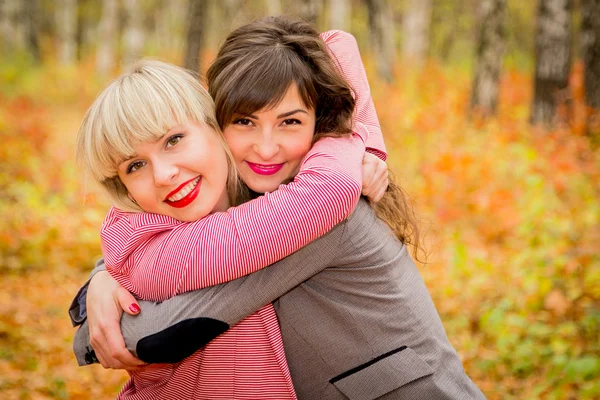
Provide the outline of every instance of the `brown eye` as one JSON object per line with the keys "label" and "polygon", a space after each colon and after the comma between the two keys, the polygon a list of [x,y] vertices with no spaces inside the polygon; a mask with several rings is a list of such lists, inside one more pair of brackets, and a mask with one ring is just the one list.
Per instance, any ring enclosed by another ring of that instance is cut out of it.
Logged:
{"label": "brown eye", "polygon": [[293,118],[291,118],[283,121],[283,124],[286,125],[297,125],[301,124],[301,121],[297,119]]}
{"label": "brown eye", "polygon": [[137,161],[130,163],[127,168],[126,173],[128,174],[136,171],[143,167],[145,164],[145,162],[143,161]]}
{"label": "brown eye", "polygon": [[252,123],[253,122],[249,119],[245,118],[238,118],[240,119],[235,119],[232,123],[232,124],[246,126],[250,126]]}
{"label": "brown eye", "polygon": [[166,142],[167,147],[171,147],[177,144],[183,137],[183,135],[181,134],[176,134],[178,135],[174,135],[168,138]]}

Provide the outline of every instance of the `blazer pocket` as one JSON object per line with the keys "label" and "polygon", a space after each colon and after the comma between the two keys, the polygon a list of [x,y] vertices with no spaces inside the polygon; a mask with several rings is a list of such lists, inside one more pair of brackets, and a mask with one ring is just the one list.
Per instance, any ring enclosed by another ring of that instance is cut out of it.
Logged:
{"label": "blazer pocket", "polygon": [[376,358],[349,371],[331,379],[330,382],[347,397],[352,400],[368,400],[377,398],[417,379],[433,374],[433,369],[425,362],[410,348],[404,346]]}

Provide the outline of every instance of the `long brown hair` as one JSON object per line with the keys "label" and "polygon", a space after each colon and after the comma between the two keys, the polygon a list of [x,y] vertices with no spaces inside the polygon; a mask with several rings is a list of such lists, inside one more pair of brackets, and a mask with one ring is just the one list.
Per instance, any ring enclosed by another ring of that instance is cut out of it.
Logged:
{"label": "long brown hair", "polygon": [[285,95],[291,84],[296,83],[304,105],[314,109],[316,114],[315,141],[324,135],[339,134],[347,134],[351,132],[351,119],[355,104],[352,89],[335,66],[333,61],[317,31],[312,24],[300,19],[290,19],[283,17],[269,17],[245,25],[233,31],[221,47],[215,60],[207,71],[207,81],[209,92],[215,101],[217,120],[222,130],[231,123],[235,115],[249,115],[259,110],[277,105]]}
{"label": "long brown hair", "polygon": [[[307,21],[278,16],[265,18],[245,25],[235,30],[228,36],[207,72],[208,91],[215,101],[217,121],[222,130],[237,116],[250,115],[259,110],[276,106],[285,95],[291,84],[296,83],[304,105],[315,109],[316,119],[314,142],[325,136],[341,136],[351,132],[355,101],[352,88],[340,73],[315,27]],[[421,246],[417,220],[408,196],[394,180],[390,173],[390,184],[383,198],[373,207],[378,217],[387,223],[401,241],[413,247],[416,259]],[[259,194],[249,192],[250,196]]]}

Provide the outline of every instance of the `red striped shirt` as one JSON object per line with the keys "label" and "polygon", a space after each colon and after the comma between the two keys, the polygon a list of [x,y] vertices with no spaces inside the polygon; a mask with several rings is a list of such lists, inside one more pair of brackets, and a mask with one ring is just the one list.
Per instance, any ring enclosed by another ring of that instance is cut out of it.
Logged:
{"label": "red striped shirt", "polygon": [[[222,213],[215,213],[193,223],[183,223],[166,216],[146,213],[126,213],[114,208],[107,215],[101,231],[103,250],[108,271],[123,286],[139,297],[148,300],[161,301],[180,293],[229,281],[253,272],[285,257],[326,232],[349,215],[355,206],[361,191],[361,163],[366,141],[371,151],[385,159],[385,150],[356,43],[352,36],[339,30],[322,34],[336,57],[338,64],[355,89],[357,100],[356,133],[348,138],[325,138],[316,143],[305,158],[294,181],[264,196]],[[294,399],[295,395],[286,361],[276,316],[270,303],[213,341],[204,348],[179,363],[151,365],[131,373],[131,378],[118,396],[124,399]]]}

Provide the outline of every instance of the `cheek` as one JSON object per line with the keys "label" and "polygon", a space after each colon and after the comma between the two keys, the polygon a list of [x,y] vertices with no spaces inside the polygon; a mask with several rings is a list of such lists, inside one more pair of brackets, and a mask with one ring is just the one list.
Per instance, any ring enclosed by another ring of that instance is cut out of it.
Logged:
{"label": "cheek", "polygon": [[246,141],[242,135],[233,134],[229,133],[229,134],[225,133],[224,135],[226,142],[233,157],[236,163],[243,161],[246,156],[248,151],[247,149],[251,147],[251,142],[250,144],[246,138]]}
{"label": "cheek", "polygon": [[308,152],[312,146],[312,136],[313,138],[312,132],[306,135],[298,136],[290,140],[286,141],[285,146],[286,152],[290,161],[295,162],[300,162]]}

